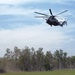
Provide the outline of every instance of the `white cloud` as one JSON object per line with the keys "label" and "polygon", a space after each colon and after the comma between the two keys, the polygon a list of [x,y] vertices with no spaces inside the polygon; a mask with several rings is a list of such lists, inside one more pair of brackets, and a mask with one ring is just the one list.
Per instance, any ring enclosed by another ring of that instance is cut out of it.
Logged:
{"label": "white cloud", "polygon": [[33,10],[25,9],[16,7],[4,6],[0,6],[0,11],[1,9],[0,14],[6,14],[11,15],[9,14],[16,15],[27,15],[33,12]]}
{"label": "white cloud", "polygon": [[66,1],[75,1],[75,0],[54,0],[56,1],[50,0],[45,0],[47,1],[43,0],[1,0],[0,3],[1,4],[20,4],[25,3],[38,2],[44,2],[57,3],[62,3]]}
{"label": "white cloud", "polygon": [[53,28],[48,26],[44,24],[40,24],[38,27],[38,25],[32,26],[27,26],[20,28],[19,28],[12,30],[9,29],[9,30],[4,29],[0,30],[0,48],[1,52],[4,52],[6,48],[8,48],[12,49],[12,47],[17,46],[21,48],[23,48],[25,46],[33,47],[36,48],[43,47],[43,48],[48,50],[51,49],[49,50],[60,48],[62,47],[62,43],[63,45],[65,41],[66,44],[66,40],[70,39],[66,34],[65,36],[63,32],[59,32],[59,31],[54,29],[57,29],[53,27]]}
{"label": "white cloud", "polygon": [[[65,1],[69,1],[67,0],[58,0],[54,1],[50,0],[51,1],[47,0],[46,1],[44,0],[15,0],[17,1],[13,0],[2,0],[1,2],[0,0],[0,4],[4,4],[2,5],[0,5],[0,11],[1,9],[0,14],[11,14],[16,15],[14,14],[21,15],[28,15],[34,13],[34,11],[38,11],[38,10],[43,12],[44,10],[37,9],[33,8],[35,9],[30,8],[26,8],[18,7],[17,4],[19,4],[26,3],[26,4],[32,2],[32,3],[35,2],[46,2],[50,3],[48,2],[53,3],[63,3]],[[16,4],[16,5],[15,5],[11,6],[7,4]],[[71,15],[70,11],[68,14]],[[58,10],[60,11],[61,10],[62,12],[62,9]],[[47,12],[47,11],[48,10],[44,11]],[[6,4],[8,5],[3,5]]]}
{"label": "white cloud", "polygon": [[[28,8],[23,8],[16,5],[18,5],[24,3],[26,4],[32,2],[38,2],[40,0],[4,0],[0,1],[1,6],[0,4],[0,11],[1,9],[0,14],[2,15],[7,14],[8,15],[12,14],[13,15],[26,15],[33,14],[34,13],[34,9]],[[37,9],[36,8],[36,10],[37,10]]]}
{"label": "white cloud", "polygon": [[26,3],[35,2],[39,2],[41,0],[1,0],[0,3],[1,4],[17,4]]}
{"label": "white cloud", "polygon": [[33,15],[35,11],[45,11],[43,10],[31,8],[24,8],[16,6],[5,5],[1,5],[0,8],[1,12],[0,10],[0,15],[27,15],[25,16],[29,15],[27,16],[31,15],[32,16]]}

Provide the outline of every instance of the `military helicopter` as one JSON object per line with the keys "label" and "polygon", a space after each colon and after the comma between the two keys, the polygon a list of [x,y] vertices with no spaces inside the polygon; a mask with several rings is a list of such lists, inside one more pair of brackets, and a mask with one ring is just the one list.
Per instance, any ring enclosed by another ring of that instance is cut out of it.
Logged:
{"label": "military helicopter", "polygon": [[68,11],[69,10],[66,10],[56,15],[52,15],[54,14],[52,12],[50,8],[49,11],[51,15],[52,16],[49,15],[37,12],[34,12],[34,13],[42,15],[43,16],[34,16],[37,18],[42,18],[46,20],[46,23],[50,25],[50,26],[54,25],[52,26],[59,26],[63,27],[63,25],[67,25],[67,19],[59,18],[58,19],[58,15],[59,15]]}

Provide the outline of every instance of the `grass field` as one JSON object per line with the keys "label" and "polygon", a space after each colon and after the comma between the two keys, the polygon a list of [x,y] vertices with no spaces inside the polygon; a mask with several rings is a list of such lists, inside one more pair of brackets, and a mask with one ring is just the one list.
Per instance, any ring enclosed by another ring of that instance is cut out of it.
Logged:
{"label": "grass field", "polygon": [[75,75],[75,70],[60,70],[58,71],[49,71],[37,72],[16,72],[6,73],[0,74],[1,75]]}

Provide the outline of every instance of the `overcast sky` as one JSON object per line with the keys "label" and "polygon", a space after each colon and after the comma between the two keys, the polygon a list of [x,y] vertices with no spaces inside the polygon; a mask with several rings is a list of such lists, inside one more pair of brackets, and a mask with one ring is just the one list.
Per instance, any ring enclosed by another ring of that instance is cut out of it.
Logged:
{"label": "overcast sky", "polygon": [[[10,48],[12,51],[15,45],[16,46],[22,49],[23,48],[26,46],[30,47],[29,48],[33,47],[37,50],[40,47],[44,48],[43,51],[45,52],[51,50],[49,51],[53,52],[58,49],[58,50],[61,49],[65,50],[63,51],[68,53],[68,55],[75,55],[75,23],[74,25],[75,21],[75,0],[0,0],[0,56],[3,56],[6,50],[6,48]],[[68,24],[67,26],[63,26],[63,28],[59,26],[54,27],[54,26],[52,27],[45,23],[45,20],[41,19],[37,19],[33,17],[38,14],[33,13],[36,11],[43,13],[48,14],[50,15],[49,10],[49,9],[52,9],[53,14],[57,14],[65,10],[67,10],[69,11],[63,14],[59,16],[61,16],[68,19]]]}

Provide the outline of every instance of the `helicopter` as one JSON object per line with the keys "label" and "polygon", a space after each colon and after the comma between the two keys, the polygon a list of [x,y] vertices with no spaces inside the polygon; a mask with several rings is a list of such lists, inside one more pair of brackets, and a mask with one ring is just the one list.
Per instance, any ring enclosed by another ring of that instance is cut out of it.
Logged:
{"label": "helicopter", "polygon": [[58,18],[58,15],[62,14],[68,11],[69,10],[66,10],[62,12],[55,15],[54,16],[50,8],[49,11],[51,15],[52,16],[49,15],[37,12],[34,12],[34,13],[42,15],[43,16],[34,16],[37,18],[42,18],[46,20],[47,21],[45,22],[51,26],[59,26],[63,27],[63,25],[67,25],[67,19],[66,18],[64,19],[62,18]]}

